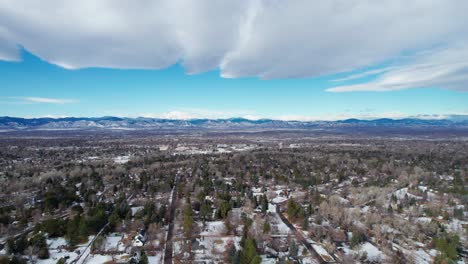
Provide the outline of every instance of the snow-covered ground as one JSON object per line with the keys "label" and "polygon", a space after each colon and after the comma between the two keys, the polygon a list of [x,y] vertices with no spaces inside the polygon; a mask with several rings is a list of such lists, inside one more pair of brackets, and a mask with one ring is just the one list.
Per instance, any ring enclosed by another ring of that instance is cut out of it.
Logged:
{"label": "snow-covered ground", "polygon": [[59,259],[64,258],[66,259],[68,256],[67,263],[71,263],[70,262],[78,257],[78,254],[75,252],[69,252],[65,250],[60,250],[53,249],[49,250],[49,252],[50,256],[49,259],[43,259],[45,260],[37,259],[36,263],[39,264],[56,264]]}
{"label": "snow-covered ground", "polygon": [[237,152],[246,151],[251,150],[256,148],[256,146],[252,146],[241,144],[243,145],[227,145],[223,144],[215,146],[208,146],[201,148],[197,146],[185,145],[182,144],[177,146],[174,150],[174,154],[185,154],[194,155],[198,154],[202,155],[207,154],[217,154]]}
{"label": "snow-covered ground", "polygon": [[[464,221],[456,219],[452,219],[449,223],[445,225],[449,231],[454,233],[461,234],[465,231],[464,225],[468,225],[468,221]],[[463,238],[462,236],[459,237]]]}
{"label": "snow-covered ground", "polygon": [[269,212],[271,212],[270,225],[271,223],[271,234],[274,235],[289,235],[290,231],[289,227],[285,224],[284,223],[274,209],[270,211],[274,206],[270,204],[269,207]]}
{"label": "snow-covered ground", "polygon": [[67,245],[66,239],[62,237],[57,237],[59,238],[51,238],[47,239],[47,242],[49,249],[58,249],[63,247]]}
{"label": "snow-covered ground", "polygon": [[163,263],[163,253],[161,252],[156,252],[158,253],[154,256],[148,256],[148,263],[154,264],[158,264]]}
{"label": "snow-covered ground", "polygon": [[118,156],[114,158],[114,162],[118,164],[123,164],[127,163],[130,159],[130,156]]}
{"label": "snow-covered ground", "polygon": [[432,220],[431,218],[427,217],[419,217],[415,220],[418,222],[423,224],[427,224],[431,222]]}
{"label": "snow-covered ground", "polygon": [[315,258],[311,256],[307,256],[307,257],[302,258],[302,263],[305,264],[319,264],[319,263]]}
{"label": "snow-covered ground", "polygon": [[136,207],[131,207],[132,215],[133,216],[138,212],[142,210],[143,210],[144,207],[142,206],[138,206]]}
{"label": "snow-covered ground", "polygon": [[370,243],[368,242],[366,242],[362,244],[359,249],[359,253],[362,254],[365,252],[367,255],[367,260],[371,261],[378,262],[382,261],[384,258],[384,256],[382,252],[376,247]]}
{"label": "snow-covered ground", "polygon": [[214,235],[220,236],[225,234],[225,225],[223,221],[214,221],[212,222],[206,222],[206,226],[203,229],[201,233],[201,236]]}
{"label": "snow-covered ground", "polygon": [[78,245],[74,251],[70,251],[61,248],[67,244],[65,239],[61,237],[57,238],[53,238],[47,239],[47,243],[49,247],[49,251],[50,257],[48,259],[40,260],[42,259],[37,259],[36,263],[41,264],[55,264],[58,260],[62,258],[66,259],[68,263],[78,258],[79,254],[77,253],[85,251],[88,244],[95,236],[88,236],[88,242]]}
{"label": "snow-covered ground", "polygon": [[275,188],[277,188],[276,190],[272,190],[268,191],[269,195],[274,195],[273,199],[270,201],[274,204],[282,203],[288,200],[288,197],[285,195],[283,194],[287,193],[287,188],[286,188],[282,186],[278,186]]}
{"label": "snow-covered ground", "polygon": [[429,264],[433,262],[433,258],[440,253],[437,250],[433,249],[429,251],[423,250],[424,249],[410,250],[406,249],[396,244],[392,244],[392,248],[395,250],[396,249],[403,253],[406,256],[412,256],[412,260],[413,260],[415,264]]}
{"label": "snow-covered ground", "polygon": [[269,203],[268,206],[267,212],[270,213],[275,213],[276,211],[276,205],[275,205],[271,203]]}
{"label": "snow-covered ground", "polygon": [[160,145],[159,148],[160,151],[167,151],[169,147],[168,145]]}
{"label": "snow-covered ground", "polygon": [[125,249],[125,248],[121,242],[122,235],[118,234],[112,234],[108,236],[107,236],[105,240],[104,246],[104,250],[107,251],[124,251]]}
{"label": "snow-covered ground", "polygon": [[95,236],[88,236],[88,242],[84,243],[79,245],[81,254],[81,256],[76,262],[76,263],[81,264],[86,263],[87,257],[88,256],[90,255],[91,249],[90,243],[94,240]]}
{"label": "snow-covered ground", "polygon": [[412,254],[414,262],[418,264],[428,264],[432,262],[432,256],[425,251],[421,249],[417,249],[419,250],[412,251]]}
{"label": "snow-covered ground", "polygon": [[276,196],[276,197],[272,199],[272,202],[277,204],[278,203],[282,203],[288,200],[288,198],[284,196]]}
{"label": "snow-covered ground", "polygon": [[112,256],[108,255],[101,255],[95,254],[97,255],[91,254],[90,254],[86,260],[85,263],[88,264],[101,264],[110,261],[112,261]]}
{"label": "snow-covered ground", "polygon": [[409,198],[413,198],[419,200],[417,199],[422,199],[422,197],[414,195],[408,192],[408,188],[406,187],[401,189],[400,189],[394,192],[394,193],[398,200],[402,200],[406,198],[404,197],[407,196]]}
{"label": "snow-covered ground", "polygon": [[331,262],[329,261],[334,261],[334,259],[321,245],[317,244],[312,244],[312,246],[317,253],[325,260]]}
{"label": "snow-covered ground", "polygon": [[200,234],[201,238],[196,240],[199,245],[196,250],[194,250],[195,255],[195,259],[199,261],[206,260],[210,260],[215,262],[213,263],[223,263],[224,254],[231,243],[238,249],[240,249],[240,237],[226,235],[225,225],[223,221],[215,221],[211,222],[206,222],[206,226],[202,230]]}
{"label": "snow-covered ground", "polygon": [[261,263],[264,264],[273,264],[277,263],[276,259],[272,258],[268,258],[266,255],[262,255],[260,256],[261,258]]}

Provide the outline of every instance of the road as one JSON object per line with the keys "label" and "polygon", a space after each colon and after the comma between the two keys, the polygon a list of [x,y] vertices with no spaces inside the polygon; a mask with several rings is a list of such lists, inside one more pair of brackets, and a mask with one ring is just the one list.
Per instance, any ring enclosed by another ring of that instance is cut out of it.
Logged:
{"label": "road", "polygon": [[171,202],[169,216],[169,224],[166,241],[165,245],[164,260],[164,264],[172,264],[173,250],[173,242],[172,240],[174,228],[174,223],[175,213],[177,201],[177,187],[179,175],[177,174],[175,178],[174,184],[171,195]]}
{"label": "road", "polygon": [[[296,239],[302,243],[312,254],[315,258],[321,264],[326,264],[331,262],[326,262],[316,251],[304,236],[302,232],[298,231],[292,223],[281,213],[280,206],[281,205],[277,204],[276,209],[276,211],[279,216],[283,222],[283,223],[287,225],[292,232],[296,237]],[[331,263],[335,263],[337,262],[333,262]]]}
{"label": "road", "polygon": [[103,233],[105,229],[108,225],[108,223],[106,223],[106,224],[98,233],[88,244],[81,254],[74,260],[70,263],[83,264],[86,262],[86,261],[91,252],[91,249],[92,245],[98,236],[99,236]]}

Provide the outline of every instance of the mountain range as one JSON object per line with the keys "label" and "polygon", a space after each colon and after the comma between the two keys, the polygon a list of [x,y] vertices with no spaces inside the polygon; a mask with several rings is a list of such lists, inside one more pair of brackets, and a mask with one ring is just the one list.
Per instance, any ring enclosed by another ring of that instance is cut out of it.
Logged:
{"label": "mountain range", "polygon": [[0,118],[0,130],[5,131],[55,130],[139,130],[184,129],[228,130],[247,129],[298,129],[343,128],[424,128],[428,129],[433,128],[468,128],[468,116],[450,116],[444,119],[422,119],[416,118],[394,119],[385,118],[381,119],[366,120],[358,119],[350,119],[334,121],[287,121],[267,119],[251,120],[243,118],[213,119],[193,119],[187,120],[148,118],[139,117],[137,118],[126,118],[109,116],[107,117],[76,117],[54,118],[22,118],[5,116]]}

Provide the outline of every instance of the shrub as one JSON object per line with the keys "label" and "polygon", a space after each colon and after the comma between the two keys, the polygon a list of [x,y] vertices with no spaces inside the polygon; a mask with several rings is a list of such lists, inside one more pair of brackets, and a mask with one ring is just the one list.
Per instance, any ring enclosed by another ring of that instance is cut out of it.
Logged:
{"label": "shrub", "polygon": [[458,258],[458,254],[457,250],[460,245],[460,240],[458,236],[459,235],[453,234],[455,235],[446,234],[445,235],[438,237],[436,237],[433,241],[435,248],[441,252],[436,258],[435,261],[436,264],[449,263],[455,262]]}

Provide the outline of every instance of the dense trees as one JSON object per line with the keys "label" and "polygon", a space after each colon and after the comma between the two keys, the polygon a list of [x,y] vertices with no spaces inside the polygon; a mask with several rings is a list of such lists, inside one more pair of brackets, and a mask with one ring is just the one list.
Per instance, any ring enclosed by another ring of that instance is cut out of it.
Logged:
{"label": "dense trees", "polygon": [[69,244],[73,246],[82,242],[87,241],[89,234],[95,234],[101,230],[108,222],[108,217],[107,213],[105,209],[106,205],[101,203],[98,206],[89,210],[86,215],[77,215],[68,221],[66,231],[66,237]]}
{"label": "dense trees", "polygon": [[7,248],[7,252],[14,255],[19,254],[25,254],[27,249],[29,248],[31,253],[38,256],[38,258],[43,259],[49,259],[49,253],[47,243],[44,234],[38,233],[28,239],[25,235],[19,237],[15,239],[11,238],[7,240],[6,246]]}
{"label": "dense trees", "polygon": [[303,208],[302,208],[300,204],[296,203],[293,199],[289,199],[287,203],[287,206],[286,211],[288,216],[292,219],[299,219],[297,218],[303,219],[305,216],[305,212]]}
{"label": "dense trees", "polygon": [[65,188],[54,181],[52,189],[44,193],[44,209],[47,211],[52,211],[58,208],[60,204],[62,207],[67,207],[74,202],[79,202],[80,198],[76,194],[74,188]]}
{"label": "dense trees", "polygon": [[40,223],[36,224],[35,228],[35,232],[42,232],[47,233],[49,237],[59,237],[64,236],[66,232],[67,220],[62,219],[58,218],[50,218],[52,219],[47,219]]}
{"label": "dense trees", "polygon": [[[137,213],[137,217],[143,219],[145,226],[147,226],[151,223],[158,223],[158,224],[162,223],[164,218],[165,218],[167,210],[166,205],[161,205],[158,209],[155,204],[155,203],[150,201],[150,202],[145,203],[143,210]],[[127,215],[129,211],[128,210]]]}
{"label": "dense trees", "polygon": [[15,239],[14,238],[10,238],[6,241],[6,245],[7,251],[9,254],[23,254],[26,249],[28,246],[28,241],[27,237],[23,235]]}

